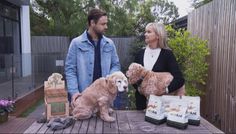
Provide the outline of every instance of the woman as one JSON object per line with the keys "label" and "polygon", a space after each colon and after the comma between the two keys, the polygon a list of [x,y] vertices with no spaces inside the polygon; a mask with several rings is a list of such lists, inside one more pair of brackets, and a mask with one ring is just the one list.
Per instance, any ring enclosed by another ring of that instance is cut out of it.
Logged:
{"label": "woman", "polygon": [[[168,49],[166,41],[167,40],[167,36],[166,32],[165,27],[163,24],[159,23],[150,23],[146,25],[145,33],[145,37],[146,47],[140,51],[138,53],[135,57],[135,61],[134,62],[138,63],[144,66],[147,70],[151,70],[154,72],[170,72],[174,78],[170,84],[166,89],[166,93],[170,93],[180,88],[184,85],[184,81],[185,81],[180,70],[178,66],[178,64],[174,55],[170,49]],[[142,95],[136,90],[135,96],[136,100],[136,106],[137,110],[141,110],[146,108],[146,98]]]}

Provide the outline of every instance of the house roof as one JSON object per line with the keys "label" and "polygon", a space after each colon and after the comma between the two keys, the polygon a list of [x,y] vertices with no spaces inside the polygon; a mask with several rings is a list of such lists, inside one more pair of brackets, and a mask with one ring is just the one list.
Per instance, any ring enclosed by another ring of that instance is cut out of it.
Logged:
{"label": "house roof", "polygon": [[187,28],[187,24],[188,16],[186,16],[188,15],[184,16],[176,20],[169,23],[170,24],[172,24],[175,29],[183,28]]}

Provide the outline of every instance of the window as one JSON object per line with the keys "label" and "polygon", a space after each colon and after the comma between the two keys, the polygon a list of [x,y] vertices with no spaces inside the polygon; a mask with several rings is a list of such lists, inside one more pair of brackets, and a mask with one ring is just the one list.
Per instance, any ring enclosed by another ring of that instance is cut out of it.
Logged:
{"label": "window", "polygon": [[12,36],[13,35],[12,32],[13,32],[12,27],[12,21],[7,19],[4,19],[5,27],[4,25],[5,29],[5,36]]}
{"label": "window", "polygon": [[19,20],[19,7],[13,5],[8,3],[0,3],[0,15],[7,18],[15,20]]}
{"label": "window", "polygon": [[15,20],[19,20],[18,15],[18,10],[8,6],[4,6],[3,11],[3,15],[10,18]]}
{"label": "window", "polygon": [[4,30],[3,23],[3,19],[0,15],[0,37],[4,36]]}
{"label": "window", "polygon": [[[0,83],[9,80],[10,76],[9,70],[13,63],[15,68],[18,68],[15,70],[20,70],[14,75],[16,76],[20,76],[21,74],[21,61],[20,63],[21,58],[19,55],[21,54],[21,50],[20,27],[20,15],[19,17],[20,11],[20,7],[17,6],[12,3],[5,1],[0,0]],[[14,57],[14,61],[11,60],[12,56],[12,53]]]}
{"label": "window", "polygon": [[5,1],[1,1],[0,4],[0,54],[20,54],[20,47],[21,49],[20,42],[20,28],[19,11],[20,13],[19,7]]}

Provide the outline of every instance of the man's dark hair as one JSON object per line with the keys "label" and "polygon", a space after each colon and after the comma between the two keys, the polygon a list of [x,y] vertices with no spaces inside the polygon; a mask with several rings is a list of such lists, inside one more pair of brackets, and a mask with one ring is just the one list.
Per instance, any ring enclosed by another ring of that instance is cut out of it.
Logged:
{"label": "man's dark hair", "polygon": [[99,19],[103,16],[107,16],[106,12],[100,9],[99,9],[94,8],[90,10],[88,14],[88,23],[90,27],[91,23],[91,20],[94,20],[95,23],[97,23]]}

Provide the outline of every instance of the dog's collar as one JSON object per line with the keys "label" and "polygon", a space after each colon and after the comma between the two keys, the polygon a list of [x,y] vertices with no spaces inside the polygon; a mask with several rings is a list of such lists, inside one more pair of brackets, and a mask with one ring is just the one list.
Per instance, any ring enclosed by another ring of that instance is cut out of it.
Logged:
{"label": "dog's collar", "polygon": [[147,72],[145,72],[145,75],[140,77],[140,79],[136,82],[136,86],[139,87],[142,83],[147,74]]}
{"label": "dog's collar", "polygon": [[140,86],[142,84],[144,77],[142,76],[136,83],[137,86]]}

